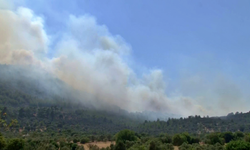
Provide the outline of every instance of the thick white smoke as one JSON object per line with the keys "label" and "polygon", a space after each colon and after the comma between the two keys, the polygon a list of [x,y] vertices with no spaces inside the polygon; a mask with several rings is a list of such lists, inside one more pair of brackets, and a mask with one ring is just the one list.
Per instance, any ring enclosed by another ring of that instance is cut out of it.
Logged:
{"label": "thick white smoke", "polygon": [[[166,84],[163,79],[163,74],[162,70],[150,70],[141,77],[143,78],[138,78],[136,74],[126,61],[129,57],[131,49],[130,45],[125,42],[119,35],[112,35],[105,25],[98,25],[95,18],[89,15],[85,15],[78,17],[71,15],[65,20],[67,29],[62,32],[62,36],[58,42],[52,45],[57,45],[52,49],[50,46],[51,41],[44,28],[44,20],[40,17],[34,14],[33,11],[27,8],[21,7],[14,11],[6,9],[0,9],[0,64],[7,64],[30,65],[37,66],[50,72],[63,81],[75,89],[91,95],[102,102],[118,106],[129,111],[157,111],[180,114],[187,116],[191,114],[212,114],[212,112],[199,105],[199,97],[195,100],[189,97],[183,97],[179,95],[169,98],[166,96]],[[53,56],[48,56],[48,51],[53,51]],[[216,113],[221,111],[212,110]]]}
{"label": "thick white smoke", "polygon": [[29,9],[20,7],[15,12],[8,10],[4,9],[0,9],[0,34],[1,32],[0,39],[0,63],[5,64],[22,64],[26,65],[31,64],[41,65],[40,61],[37,57],[46,53],[48,44],[48,38],[43,28],[43,21],[41,17],[34,16],[33,12]]}

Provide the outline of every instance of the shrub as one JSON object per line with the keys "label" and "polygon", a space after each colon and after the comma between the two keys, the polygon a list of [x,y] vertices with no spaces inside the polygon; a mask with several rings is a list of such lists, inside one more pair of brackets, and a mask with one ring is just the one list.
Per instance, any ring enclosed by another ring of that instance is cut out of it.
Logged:
{"label": "shrub", "polygon": [[[38,146],[39,147],[35,150],[57,150],[59,149],[54,146],[55,145],[50,144],[46,144]],[[25,149],[26,150],[28,150],[26,146]],[[31,149],[29,150],[33,150],[35,149]]]}
{"label": "shrub", "polygon": [[173,144],[167,143],[168,144],[163,144],[159,146],[159,149],[162,150],[174,150],[174,148]]}
{"label": "shrub", "polygon": [[207,144],[215,145],[214,144],[218,143],[223,145],[224,143],[224,139],[220,137],[219,133],[213,133],[209,134],[206,138],[208,139],[205,141]]}
{"label": "shrub", "polygon": [[5,145],[6,147],[6,142],[4,137],[0,135],[0,149],[4,149]]}
{"label": "shrub", "polygon": [[75,143],[79,142],[79,139],[74,138],[73,141]]}
{"label": "shrub", "polygon": [[90,140],[86,137],[83,137],[80,142],[82,144],[88,143],[89,141]]}
{"label": "shrub", "polygon": [[121,141],[118,141],[115,146],[115,150],[126,150],[125,144]]}
{"label": "shrub", "polygon": [[85,146],[77,146],[76,150],[85,150],[84,147]]}
{"label": "shrub", "polygon": [[187,143],[183,143],[179,148],[179,150],[188,150],[192,148],[192,146],[191,145]]}
{"label": "shrub", "polygon": [[250,142],[250,135],[248,134],[246,134],[244,138],[246,142]]}
{"label": "shrub", "polygon": [[116,141],[117,143],[121,141],[121,142],[130,141],[136,141],[137,138],[136,137],[134,132],[130,130],[126,129],[121,131],[116,135]]}
{"label": "shrub", "polygon": [[71,149],[67,146],[65,146],[60,149],[61,150],[69,150]]}
{"label": "shrub", "polygon": [[226,133],[222,133],[222,137],[224,138],[225,142],[225,143],[229,143],[230,141],[234,139],[234,136],[232,132],[224,132]]}
{"label": "shrub", "polygon": [[186,136],[185,136],[181,134],[178,134],[174,135],[172,140],[173,144],[173,145],[178,146],[182,145],[183,143],[187,142]]}
{"label": "shrub", "polygon": [[71,149],[74,150],[76,150],[77,146],[77,144],[75,143],[71,145]]}
{"label": "shrub", "polygon": [[5,149],[8,150],[19,150],[23,149],[24,145],[24,141],[21,139],[11,139],[7,145]]}
{"label": "shrub", "polygon": [[250,143],[243,141],[233,141],[229,142],[226,146],[226,150],[249,150],[250,148]]}
{"label": "shrub", "polygon": [[162,143],[172,143],[172,137],[169,135],[163,135],[165,136],[161,136],[160,139]]}
{"label": "shrub", "polygon": [[244,138],[244,134],[242,132],[238,131],[234,133],[235,139],[240,139]]}

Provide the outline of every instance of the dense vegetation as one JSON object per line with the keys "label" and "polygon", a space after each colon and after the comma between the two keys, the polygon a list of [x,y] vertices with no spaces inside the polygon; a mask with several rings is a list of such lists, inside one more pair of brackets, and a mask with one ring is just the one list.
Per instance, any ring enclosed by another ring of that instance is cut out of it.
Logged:
{"label": "dense vegetation", "polygon": [[[62,150],[73,149],[85,149],[79,145],[92,141],[112,141],[116,140],[116,144],[106,149],[114,149],[118,150],[127,149],[135,150],[139,149],[143,150],[148,149],[152,150],[173,149],[173,146],[179,146],[180,150],[191,149],[214,149],[241,150],[249,149],[250,135],[247,133],[250,132],[250,113],[231,113],[226,116],[220,117],[212,117],[190,116],[186,118],[169,118],[165,120],[159,119],[154,121],[146,119],[142,113],[129,113],[119,108],[111,106],[112,109],[98,109],[86,103],[87,100],[79,100],[75,95],[80,94],[71,90],[59,80],[47,75],[42,75],[40,81],[23,73],[28,72],[5,65],[0,66],[0,129],[1,133],[0,140],[0,149],[12,150],[19,149],[31,150],[36,149],[58,149]],[[58,86],[48,91],[43,84],[44,81]],[[93,149],[99,149],[94,146],[89,146]],[[56,92],[61,90],[60,95]]]}
{"label": "dense vegetation", "polygon": [[212,117],[190,116],[186,118],[174,119],[176,118],[170,118],[166,121],[156,120],[158,121],[146,121],[142,124],[139,125],[136,129],[136,131],[141,132],[152,134],[156,135],[162,132],[170,133],[171,134],[185,132],[200,134],[214,132],[224,132],[229,131],[234,132],[239,131],[246,132],[250,132],[250,114],[249,112],[245,113],[237,113],[239,112],[235,113],[236,114],[231,113],[224,117]]}
{"label": "dense vegetation", "polygon": [[[0,150],[32,150],[36,149],[43,150],[47,149],[50,150],[56,150],[60,149],[65,150],[85,150],[84,146],[82,145],[91,141],[115,141],[115,144],[111,144],[105,148],[102,148],[102,150],[174,150],[174,146],[179,148],[179,150],[250,150],[250,134],[241,132],[223,132],[225,133],[216,132],[203,135],[191,135],[186,132],[178,134],[171,135],[164,133],[156,136],[152,136],[144,134],[139,134],[127,129],[121,131],[114,135],[104,136],[82,135],[84,134],[73,133],[70,131],[61,133],[57,132],[30,132],[30,134],[26,134],[25,136],[21,134],[15,134],[16,138],[5,137],[0,133]],[[99,150],[100,148],[90,143],[87,147],[91,150]]]}

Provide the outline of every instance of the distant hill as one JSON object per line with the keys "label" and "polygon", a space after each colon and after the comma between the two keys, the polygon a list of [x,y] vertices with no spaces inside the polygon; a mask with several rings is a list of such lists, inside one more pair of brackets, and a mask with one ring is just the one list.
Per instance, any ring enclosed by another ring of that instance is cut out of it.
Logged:
{"label": "distant hill", "polygon": [[56,131],[69,128],[82,131],[83,132],[107,132],[114,133],[125,128],[131,128],[143,121],[141,114],[133,114],[119,108],[119,107],[111,105],[103,104],[104,109],[97,108],[93,105],[94,103],[90,96],[79,92],[69,87],[62,81],[48,73],[37,69],[17,66],[4,65],[0,65],[0,109],[2,113],[7,113],[4,119],[10,122],[11,119],[18,119],[20,125],[15,128],[23,128],[30,131],[41,129],[52,130]]}
{"label": "distant hill", "polygon": [[[167,133],[172,134],[184,132],[199,134],[214,132],[237,131],[250,132],[250,113],[230,113],[229,115],[220,117],[210,117],[190,116],[186,118],[178,118],[173,114],[165,114],[154,112],[144,112],[130,113],[115,106],[104,104],[103,103],[104,109],[97,108],[93,105],[91,97],[83,93],[81,93],[69,87],[63,82],[50,74],[35,68],[32,69],[18,66],[0,65],[0,107],[2,119],[3,119],[9,122],[13,119],[17,119],[19,124],[12,129],[15,131],[21,129],[27,132],[40,130],[44,132],[48,131],[58,132],[70,129],[75,132],[96,134],[115,133],[123,129],[131,129],[137,132],[155,135],[162,133]],[[8,115],[3,115],[5,113]]]}

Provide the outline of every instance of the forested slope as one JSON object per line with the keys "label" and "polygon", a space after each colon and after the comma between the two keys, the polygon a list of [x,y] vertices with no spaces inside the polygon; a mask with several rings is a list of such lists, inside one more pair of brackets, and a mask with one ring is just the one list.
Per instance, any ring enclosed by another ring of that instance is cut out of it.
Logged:
{"label": "forested slope", "polygon": [[211,117],[191,116],[184,118],[170,118],[167,120],[160,120],[160,119],[153,121],[148,120],[143,113],[130,113],[115,106],[109,106],[113,109],[98,109],[88,103],[88,99],[79,99],[77,92],[71,89],[61,81],[43,72],[36,72],[26,68],[21,68],[16,66],[0,65],[0,107],[2,119],[9,123],[10,123],[12,119],[17,119],[18,124],[12,127],[12,130],[17,132],[22,131],[28,132],[37,131],[60,132],[63,130],[70,130],[81,133],[96,134],[112,134],[124,129],[131,129],[139,133],[144,133],[152,135],[157,135],[161,133],[167,133],[171,134],[185,132],[200,134],[214,132],[236,131],[249,132],[250,130],[250,113],[231,113],[227,116],[221,117]]}

